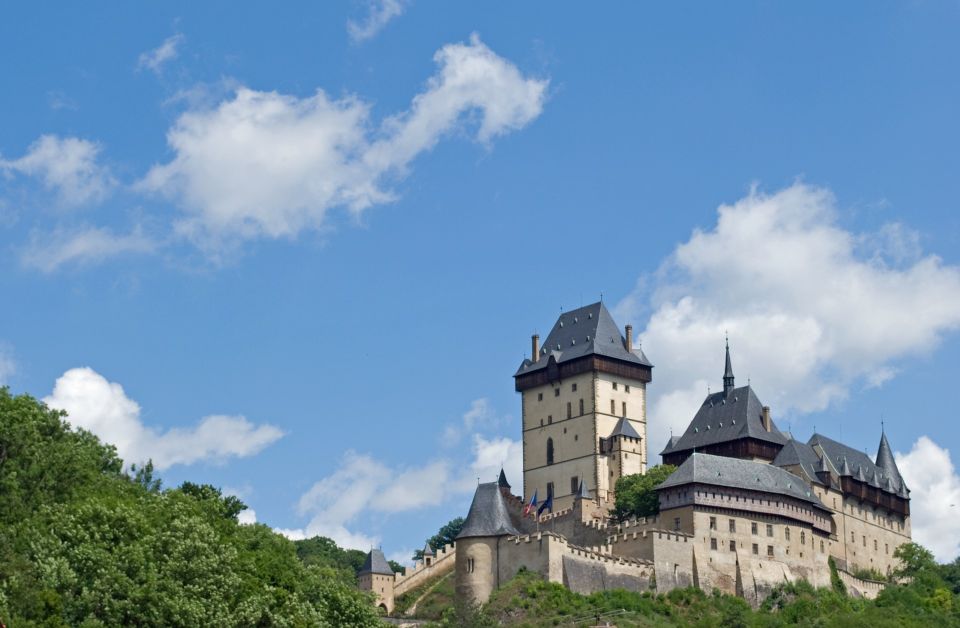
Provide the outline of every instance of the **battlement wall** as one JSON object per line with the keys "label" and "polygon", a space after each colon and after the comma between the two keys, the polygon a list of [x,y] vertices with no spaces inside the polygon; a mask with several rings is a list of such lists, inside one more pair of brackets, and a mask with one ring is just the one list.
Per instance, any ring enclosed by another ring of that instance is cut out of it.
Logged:
{"label": "battlement wall", "polygon": [[842,569],[838,569],[838,575],[845,585],[849,593],[854,596],[858,596],[873,600],[877,597],[882,590],[886,587],[886,583],[872,580],[861,579]]}
{"label": "battlement wall", "polygon": [[456,562],[456,551],[455,544],[447,544],[442,548],[436,551],[436,555],[431,561],[429,567],[423,559],[417,561],[413,568],[406,568],[403,574],[395,574],[394,593],[398,596],[418,586],[433,577],[445,574],[453,570]]}

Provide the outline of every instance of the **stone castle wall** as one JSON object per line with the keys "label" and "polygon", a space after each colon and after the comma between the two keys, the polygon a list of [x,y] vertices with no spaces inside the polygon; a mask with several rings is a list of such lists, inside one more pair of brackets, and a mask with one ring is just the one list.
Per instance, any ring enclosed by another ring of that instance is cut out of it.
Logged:
{"label": "stone castle wall", "polygon": [[456,550],[454,544],[448,544],[436,551],[436,555],[431,561],[429,567],[424,560],[417,561],[413,568],[405,568],[404,573],[395,575],[394,595],[399,596],[432,578],[449,572],[455,568],[455,556]]}

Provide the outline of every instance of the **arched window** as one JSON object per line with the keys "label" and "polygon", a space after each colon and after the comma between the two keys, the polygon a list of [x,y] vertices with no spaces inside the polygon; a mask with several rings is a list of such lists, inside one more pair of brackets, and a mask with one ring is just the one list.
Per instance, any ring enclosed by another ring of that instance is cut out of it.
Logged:
{"label": "arched window", "polygon": [[554,447],[552,438],[548,438],[547,443],[546,455],[547,459],[547,465],[552,465],[554,462]]}

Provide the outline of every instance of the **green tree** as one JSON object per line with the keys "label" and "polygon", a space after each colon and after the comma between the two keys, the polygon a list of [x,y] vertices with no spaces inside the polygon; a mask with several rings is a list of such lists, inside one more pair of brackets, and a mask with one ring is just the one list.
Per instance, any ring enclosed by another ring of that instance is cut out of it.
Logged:
{"label": "green tree", "polygon": [[894,553],[894,557],[900,561],[900,565],[895,572],[895,576],[912,578],[924,573],[936,570],[937,564],[933,555],[930,551],[917,543],[912,542],[903,544],[897,547]]}
{"label": "green tree", "polygon": [[644,517],[656,515],[659,511],[659,501],[654,487],[660,484],[675,471],[676,467],[672,465],[658,465],[648,469],[646,474],[637,474],[624,476],[617,480],[615,487],[616,499],[612,515],[619,521],[624,521],[633,517]]}
{"label": "green tree", "polygon": [[[438,533],[429,538],[427,542],[435,552],[448,544],[453,544],[463,527],[465,520],[463,517],[456,517],[445,524],[439,529]],[[423,556],[423,550],[422,548],[415,551],[413,557],[414,561],[421,560]]]}

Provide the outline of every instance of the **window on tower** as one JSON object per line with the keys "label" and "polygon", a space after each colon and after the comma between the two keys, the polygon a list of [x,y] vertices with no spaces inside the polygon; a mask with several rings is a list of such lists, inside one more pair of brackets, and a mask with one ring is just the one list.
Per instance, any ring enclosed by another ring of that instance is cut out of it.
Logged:
{"label": "window on tower", "polygon": [[561,396],[560,395],[560,389],[555,387],[554,392],[555,397]]}
{"label": "window on tower", "polygon": [[567,417],[568,419],[572,418],[572,404],[571,402],[567,402],[566,406],[567,412]]}
{"label": "window on tower", "polygon": [[577,390],[577,383],[573,383],[571,387],[572,392],[576,392]]}
{"label": "window on tower", "polygon": [[610,414],[615,415],[615,400],[612,400],[611,398],[610,405]]}
{"label": "window on tower", "polygon": [[554,462],[554,446],[552,438],[548,438],[546,448],[546,464],[551,466]]}
{"label": "window on tower", "polygon": [[625,417],[627,416],[627,406],[626,402],[622,402],[622,416]]}
{"label": "window on tower", "polygon": [[578,476],[572,476],[570,480],[571,491],[570,489],[571,494],[577,494],[579,487],[579,480]]}
{"label": "window on tower", "polygon": [[579,414],[582,415],[584,414],[584,400],[581,398],[579,401]]}

